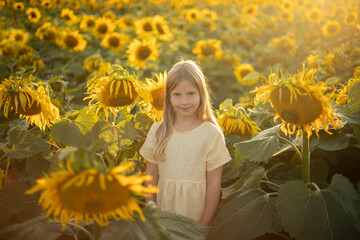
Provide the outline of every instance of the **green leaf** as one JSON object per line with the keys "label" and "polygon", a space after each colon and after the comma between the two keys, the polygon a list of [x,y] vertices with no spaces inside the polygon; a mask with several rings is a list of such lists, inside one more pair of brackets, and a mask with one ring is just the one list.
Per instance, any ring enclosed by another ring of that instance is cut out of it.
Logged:
{"label": "green leaf", "polygon": [[29,176],[34,180],[38,178],[43,177],[48,171],[50,166],[50,162],[44,158],[43,157],[40,153],[37,154],[27,159],[26,160],[26,171],[28,175]]}
{"label": "green leaf", "polygon": [[347,107],[349,111],[350,114],[355,114],[360,115],[360,83],[356,83],[356,84],[352,86],[349,90],[348,97],[348,102]]}
{"label": "green leaf", "polygon": [[277,130],[278,132],[279,125],[273,127],[260,132],[250,139],[245,141],[234,144],[234,147],[239,150],[240,154],[251,161],[258,162],[267,162],[271,157],[278,149],[280,145],[278,139],[278,135]]}
{"label": "green leaf", "polygon": [[324,150],[329,151],[335,151],[344,149],[348,147],[350,142],[348,135],[346,133],[338,131],[333,133],[332,135],[328,134],[327,133],[323,131],[319,133],[319,144],[317,147]]}
{"label": "green leaf", "polygon": [[331,184],[327,189],[311,191],[302,181],[290,181],[281,186],[277,203],[279,215],[285,230],[289,232],[292,237],[298,240],[324,240],[343,239],[352,240],[359,239],[360,233],[358,218],[359,212],[358,208],[359,204],[359,198],[352,184],[345,178],[339,175],[335,175],[332,180]]}
{"label": "green leaf", "polygon": [[164,240],[169,239],[168,234],[165,229],[160,222],[155,203],[149,202],[146,207],[142,208],[143,213],[147,221],[142,221],[138,215],[135,215],[135,221],[128,220],[128,221],[123,220],[111,222],[107,227],[102,227],[102,233],[99,240],[120,239],[143,240],[151,239],[152,240]]}
{"label": "green leaf", "polygon": [[60,143],[65,146],[82,147],[86,147],[85,139],[84,136],[74,122],[69,119],[63,119],[63,120],[53,125],[51,129],[51,133],[56,141]]}
{"label": "green leaf", "polygon": [[98,118],[93,111],[89,111],[87,108],[83,108],[85,109],[79,110],[79,114],[74,121],[74,122],[79,129],[82,134],[84,135],[92,129],[95,124],[98,120]]}
{"label": "green leaf", "polygon": [[10,142],[13,144],[13,149],[7,152],[6,151],[6,156],[10,158],[17,159],[25,158],[31,156],[35,154],[40,153],[45,157],[50,157],[51,151],[47,144],[46,140],[41,137],[41,131],[37,128],[33,128],[29,132],[28,130],[16,129],[12,129],[8,134]]}
{"label": "green leaf", "polygon": [[186,240],[190,239],[195,240],[201,240],[205,239],[206,235],[207,235],[210,228],[202,225],[196,221],[187,217],[163,211],[159,211],[160,222],[165,228],[169,235],[169,239],[174,240]]}
{"label": "green leaf", "polygon": [[230,201],[227,199],[230,195],[234,194],[234,190],[235,191],[239,190],[242,191],[254,188],[258,188],[260,185],[260,181],[264,175],[265,171],[263,167],[259,166],[246,170],[241,176],[235,183],[225,188],[222,188],[222,198],[227,200],[225,201]]}
{"label": "green leaf", "polygon": [[135,117],[135,127],[140,130],[145,131],[149,130],[151,126],[153,123],[153,121],[147,114],[143,113],[139,112],[141,113],[137,113]]}
{"label": "green leaf", "polygon": [[280,221],[277,216],[275,202],[276,198],[271,196],[260,189],[251,189],[244,192],[242,192],[234,199],[219,210],[214,220],[214,224],[210,231],[207,239],[212,240],[216,240],[220,239],[225,240],[235,239],[239,240],[252,239],[262,235],[266,233],[277,232],[281,231]]}
{"label": "green leaf", "polygon": [[223,101],[219,106],[219,110],[227,109],[231,107],[233,102],[232,99],[227,99]]}

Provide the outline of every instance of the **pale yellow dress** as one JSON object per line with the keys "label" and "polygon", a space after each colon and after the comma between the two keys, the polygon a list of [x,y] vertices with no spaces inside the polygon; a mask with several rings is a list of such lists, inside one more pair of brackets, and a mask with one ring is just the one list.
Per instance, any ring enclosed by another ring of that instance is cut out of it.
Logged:
{"label": "pale yellow dress", "polygon": [[215,125],[210,122],[205,121],[201,125],[190,131],[184,132],[180,132],[173,128],[173,132],[167,144],[165,151],[165,161],[158,162],[153,158],[154,148],[155,134],[161,122],[154,123],[149,131],[148,135],[145,142],[140,150],[140,154],[148,161],[158,165],[159,178],[158,185],[159,191],[157,194],[157,205],[161,210],[171,212],[191,218],[196,221],[200,220],[204,209],[206,190],[206,172],[213,170],[223,165],[231,159],[225,143],[224,137],[221,131]]}

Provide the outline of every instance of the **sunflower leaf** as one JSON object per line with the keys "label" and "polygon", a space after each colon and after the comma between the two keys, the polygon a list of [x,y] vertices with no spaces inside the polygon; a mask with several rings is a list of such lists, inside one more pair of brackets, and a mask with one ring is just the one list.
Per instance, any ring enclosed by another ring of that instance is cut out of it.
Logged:
{"label": "sunflower leaf", "polygon": [[72,120],[68,119],[63,119],[63,120],[53,125],[51,129],[51,133],[56,141],[66,146],[82,147],[85,148],[86,146],[84,136],[81,132],[79,128],[77,126]]}
{"label": "sunflower leaf", "polygon": [[277,152],[277,151],[280,146],[278,139],[278,131],[279,125],[273,127],[260,132],[253,137],[251,139],[234,144],[234,147],[239,150],[240,154],[251,161],[260,162],[266,162],[270,159],[273,154]]}
{"label": "sunflower leaf", "polygon": [[360,115],[360,83],[357,83],[351,87],[348,94],[348,104],[347,106],[350,114],[359,115]]}
{"label": "sunflower leaf", "polygon": [[209,233],[207,239],[211,240],[220,239],[225,240],[236,239],[240,240],[244,239],[252,239],[267,233],[281,231],[280,220],[277,216],[276,209],[276,198],[261,190],[262,189],[250,189],[245,191],[241,191],[234,199],[222,207],[217,214],[214,220],[214,224]]}
{"label": "sunflower leaf", "polygon": [[292,237],[298,240],[304,239],[309,240],[347,239],[352,240],[359,239],[360,234],[359,215],[359,196],[356,192],[352,184],[343,176],[335,174],[329,187],[325,189],[312,191],[308,189],[304,182],[298,180],[294,181],[290,181],[281,186],[279,192],[279,196],[277,200],[278,212],[285,230],[289,232]]}

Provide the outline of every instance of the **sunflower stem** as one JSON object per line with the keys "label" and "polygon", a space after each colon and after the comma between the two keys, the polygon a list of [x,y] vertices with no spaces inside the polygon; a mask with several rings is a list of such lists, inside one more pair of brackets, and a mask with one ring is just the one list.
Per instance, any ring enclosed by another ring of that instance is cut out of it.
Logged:
{"label": "sunflower stem", "polygon": [[110,110],[109,116],[110,114],[109,118],[110,116],[110,124],[115,125],[115,116]]}
{"label": "sunflower stem", "polygon": [[296,145],[287,139],[283,137],[281,137],[278,133],[278,138],[283,141],[291,145],[297,153],[301,159],[301,155],[302,155],[300,151],[296,146]]}
{"label": "sunflower stem", "polygon": [[94,221],[94,232],[95,240],[99,239],[101,234],[101,228],[96,221],[95,223]]}
{"label": "sunflower stem", "polygon": [[303,180],[306,184],[310,183],[310,159],[309,142],[308,135],[306,131],[302,131],[302,176]]}

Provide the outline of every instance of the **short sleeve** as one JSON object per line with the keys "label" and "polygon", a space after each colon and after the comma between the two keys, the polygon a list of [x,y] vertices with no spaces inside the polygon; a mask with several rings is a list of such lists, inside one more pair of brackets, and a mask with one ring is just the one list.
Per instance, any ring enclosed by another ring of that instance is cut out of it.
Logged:
{"label": "short sleeve", "polygon": [[155,124],[153,124],[150,129],[148,133],[147,137],[139,152],[140,152],[141,155],[149,162],[156,164],[156,161],[154,160],[154,156],[155,138],[155,132],[156,132],[155,128]]}
{"label": "short sleeve", "polygon": [[210,171],[215,169],[223,165],[232,159],[231,158],[231,157],[226,146],[225,140],[223,134],[219,131],[213,139],[213,141],[209,144],[209,148],[208,152],[206,156],[206,167],[207,171]]}

